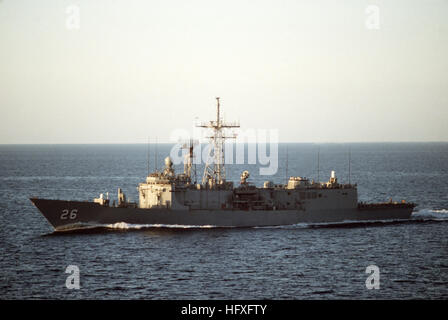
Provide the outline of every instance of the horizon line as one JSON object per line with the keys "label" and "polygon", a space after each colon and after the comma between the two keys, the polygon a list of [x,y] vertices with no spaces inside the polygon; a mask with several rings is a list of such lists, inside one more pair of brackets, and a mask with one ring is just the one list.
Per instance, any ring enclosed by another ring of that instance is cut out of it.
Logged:
{"label": "horizon line", "polygon": [[[433,140],[431,141],[363,141],[352,141],[334,142],[330,141],[318,142],[278,142],[278,144],[370,144],[389,143],[393,144],[398,143],[448,143],[448,141],[438,140]],[[147,145],[147,142],[88,142],[80,143],[76,142],[62,143],[50,143],[44,142],[46,143],[0,143],[0,146],[25,145]],[[182,142],[151,142],[148,144],[176,144]],[[244,142],[244,144],[259,143],[265,143],[260,141],[261,142]],[[208,142],[203,142],[200,144],[208,144]],[[270,143],[268,140],[266,143]],[[234,143],[237,144],[242,144],[240,143]]]}

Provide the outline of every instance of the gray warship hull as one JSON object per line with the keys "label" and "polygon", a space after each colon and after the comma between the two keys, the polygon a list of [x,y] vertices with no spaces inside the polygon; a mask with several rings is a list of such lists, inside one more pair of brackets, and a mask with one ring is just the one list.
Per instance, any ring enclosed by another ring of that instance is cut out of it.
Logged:
{"label": "gray warship hull", "polygon": [[39,209],[56,231],[60,231],[112,225],[119,223],[124,223],[134,225],[157,226],[168,226],[175,225],[199,227],[256,227],[290,225],[305,223],[334,223],[348,221],[362,221],[395,220],[409,219],[412,213],[413,205],[361,205],[355,208],[315,210],[237,210],[233,209],[211,210],[175,210],[164,208],[143,209],[135,207],[111,207],[92,202],[57,200],[31,198],[32,203]]}
{"label": "gray warship hull", "polygon": [[225,168],[224,143],[225,139],[235,138],[235,135],[225,135],[225,129],[240,128],[239,123],[225,123],[220,115],[219,97],[217,101],[217,119],[196,125],[211,131],[210,146],[201,183],[197,183],[196,171],[193,166],[195,156],[193,140],[182,147],[189,151],[185,154],[184,173],[176,174],[171,157],[164,158],[165,168],[147,175],[145,182],[139,183],[137,188],[139,195],[137,204],[127,201],[124,193],[118,188],[117,205],[110,206],[109,194],[104,198],[102,194],[92,202],[87,202],[31,198],[32,201],[57,231],[87,227],[106,226],[122,223],[134,225],[167,225],[231,227],[255,227],[292,225],[302,223],[328,223],[349,221],[392,220],[409,219],[415,205],[404,201],[400,203],[395,202],[368,204],[358,202],[357,184],[339,184],[335,171],[331,171],[331,178],[326,182],[315,181],[299,176],[291,176],[285,184],[276,184],[272,181],[265,181],[262,188],[252,185],[248,180],[251,174],[246,170],[241,173],[239,186],[234,188],[234,181],[226,181]]}

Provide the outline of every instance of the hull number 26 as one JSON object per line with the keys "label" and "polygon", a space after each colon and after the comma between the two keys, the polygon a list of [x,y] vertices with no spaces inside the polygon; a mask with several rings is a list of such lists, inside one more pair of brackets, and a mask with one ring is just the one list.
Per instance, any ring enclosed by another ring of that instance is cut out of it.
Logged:
{"label": "hull number 26", "polygon": [[76,219],[78,211],[77,209],[72,209],[70,212],[68,209],[64,209],[63,211],[62,209],[62,215],[61,213],[60,218],[61,220],[72,219]]}

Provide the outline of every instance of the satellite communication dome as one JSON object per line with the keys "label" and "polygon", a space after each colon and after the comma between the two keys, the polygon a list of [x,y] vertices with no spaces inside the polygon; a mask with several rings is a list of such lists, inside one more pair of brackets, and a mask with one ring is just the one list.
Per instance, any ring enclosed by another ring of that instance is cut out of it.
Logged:
{"label": "satellite communication dome", "polygon": [[165,158],[164,163],[165,161],[165,166],[167,167],[171,167],[172,165],[172,161],[170,157],[169,156]]}

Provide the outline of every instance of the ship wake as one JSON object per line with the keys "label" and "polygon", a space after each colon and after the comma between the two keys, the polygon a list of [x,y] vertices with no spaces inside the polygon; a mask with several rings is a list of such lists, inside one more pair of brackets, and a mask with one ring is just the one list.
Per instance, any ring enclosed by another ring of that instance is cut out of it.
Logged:
{"label": "ship wake", "polygon": [[218,226],[210,225],[191,225],[169,224],[130,224],[123,222],[113,224],[105,225],[102,226],[108,229],[121,230],[137,230],[151,228],[163,228],[184,229],[204,229],[215,228]]}
{"label": "ship wake", "polygon": [[300,229],[323,228],[345,228],[368,227],[381,226],[399,224],[441,222],[448,222],[448,209],[423,209],[413,212],[409,219],[404,219],[370,220],[365,220],[361,221],[357,220],[346,220],[338,222],[307,223],[300,223],[292,225],[273,226],[257,227],[254,228],[273,229]]}
{"label": "ship wake", "polygon": [[204,229],[217,228],[217,226],[209,225],[183,225],[175,224],[171,225],[167,224],[133,224],[122,222],[116,222],[118,223],[110,224],[86,223],[69,225],[63,228],[57,229],[53,232],[57,234],[68,233],[95,233],[105,231],[126,231],[150,229],[155,228],[178,229]]}
{"label": "ship wake", "polygon": [[420,210],[412,213],[411,220],[418,221],[448,221],[448,209],[422,209]]}

